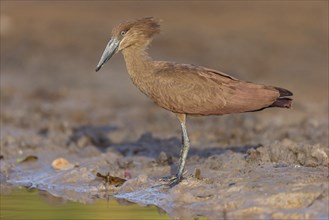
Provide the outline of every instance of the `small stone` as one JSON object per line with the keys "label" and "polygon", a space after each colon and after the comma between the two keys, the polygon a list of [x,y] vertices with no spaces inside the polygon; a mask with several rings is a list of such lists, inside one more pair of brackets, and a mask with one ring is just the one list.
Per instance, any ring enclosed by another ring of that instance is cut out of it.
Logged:
{"label": "small stone", "polygon": [[58,158],[54,160],[51,165],[54,169],[59,170],[65,170],[73,168],[75,165],[70,163],[69,161],[63,158]]}
{"label": "small stone", "polygon": [[198,167],[197,169],[196,167],[194,177],[197,179],[201,180],[202,179],[203,179],[201,175],[201,171]]}

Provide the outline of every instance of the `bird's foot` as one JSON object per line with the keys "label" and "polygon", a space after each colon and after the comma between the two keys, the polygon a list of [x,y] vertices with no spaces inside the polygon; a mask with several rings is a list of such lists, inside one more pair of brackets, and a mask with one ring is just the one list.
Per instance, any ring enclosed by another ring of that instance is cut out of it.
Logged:
{"label": "bird's foot", "polygon": [[166,176],[159,179],[160,181],[164,182],[164,184],[169,186],[172,187],[178,184],[181,180],[181,178],[179,178],[175,175],[176,176]]}
{"label": "bird's foot", "polygon": [[175,174],[174,176],[165,176],[160,178],[159,180],[163,182],[168,182],[172,180],[177,178]]}

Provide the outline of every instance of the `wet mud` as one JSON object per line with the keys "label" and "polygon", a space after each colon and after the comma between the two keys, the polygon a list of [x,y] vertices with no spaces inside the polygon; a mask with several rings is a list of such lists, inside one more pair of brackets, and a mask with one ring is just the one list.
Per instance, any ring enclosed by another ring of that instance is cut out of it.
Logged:
{"label": "wet mud", "polygon": [[[103,73],[93,74],[94,68],[113,25],[120,20],[127,20],[120,13],[134,10],[140,6],[124,3],[120,6],[109,3],[92,6],[80,3],[74,12],[76,16],[68,16],[71,11],[62,3],[58,3],[56,10],[44,17],[44,22],[35,22],[42,13],[41,8],[6,2],[1,7],[2,24],[1,35],[1,137],[0,179],[2,193],[15,185],[41,189],[64,199],[86,203],[108,198],[121,199],[140,204],[152,204],[163,210],[172,218],[189,218],[203,216],[213,219],[255,218],[260,219],[328,219],[329,196],[328,99],[328,41],[328,22],[325,18],[329,11],[319,3],[307,5],[299,4],[297,9],[285,4],[279,5],[247,4],[247,12],[244,7],[231,7],[221,3],[195,4],[186,14],[186,19],[174,23],[172,5],[147,3],[133,17],[139,17],[152,7],[164,21],[162,36],[154,42],[154,55],[157,59],[178,60],[216,68],[251,81],[281,86],[294,91],[294,105],[292,109],[269,109],[259,112],[223,116],[197,117],[187,117],[187,127],[192,142],[182,183],[170,188],[159,178],[175,174],[180,150],[180,129],[178,121],[172,114],[156,106],[143,96],[129,81],[122,58],[118,56],[105,66]],[[104,7],[111,7],[117,19],[106,24],[106,31],[94,25],[108,15]],[[195,25],[201,25],[203,29],[183,43],[176,30],[183,26],[183,33],[195,33]],[[200,12],[209,26],[203,26],[201,21],[193,19],[193,14]],[[255,15],[250,23],[232,14]],[[207,41],[191,48],[192,42],[200,42],[200,38]],[[214,18],[221,26],[220,30],[214,30]],[[92,19],[88,21],[83,17],[87,13],[92,13]],[[46,12],[53,6],[49,3],[42,6]],[[176,8],[174,13],[184,6],[172,2]],[[224,23],[223,19],[231,19],[231,24]],[[265,27],[273,36],[262,32]],[[223,10],[220,16],[215,10]],[[25,17],[16,11],[24,11]]]}

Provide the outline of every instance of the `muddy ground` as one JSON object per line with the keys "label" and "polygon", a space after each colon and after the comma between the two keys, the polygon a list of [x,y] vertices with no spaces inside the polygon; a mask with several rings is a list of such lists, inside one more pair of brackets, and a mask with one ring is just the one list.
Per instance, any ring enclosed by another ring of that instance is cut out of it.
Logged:
{"label": "muddy ground", "polygon": [[[172,218],[182,218],[204,216],[213,219],[227,218],[290,219],[328,219],[328,153],[328,2],[323,1],[217,2],[94,2],[90,1],[56,2],[1,2],[1,150],[0,171],[1,189],[3,193],[13,186],[27,186],[42,189],[62,198],[87,203],[110,196],[142,204],[153,204],[164,210]],[[130,81],[121,55],[114,56],[97,75],[94,69],[106,43],[113,25],[121,21],[151,15],[162,19],[162,33],[154,41],[150,51],[153,58],[201,65],[220,70],[245,80],[284,87],[294,92],[294,105],[292,109],[269,109],[261,112],[221,116],[187,118],[191,146],[183,181],[173,188],[166,187],[157,179],[175,173],[180,149],[180,130],[178,121],[172,114],[158,107],[141,94]],[[103,179],[96,176],[97,172],[127,179],[123,185],[117,187],[105,184]],[[59,158],[65,158],[71,164],[59,170],[53,169],[52,162]],[[21,161],[28,156],[37,156],[29,161]],[[201,170],[201,175],[195,175],[197,169]]]}

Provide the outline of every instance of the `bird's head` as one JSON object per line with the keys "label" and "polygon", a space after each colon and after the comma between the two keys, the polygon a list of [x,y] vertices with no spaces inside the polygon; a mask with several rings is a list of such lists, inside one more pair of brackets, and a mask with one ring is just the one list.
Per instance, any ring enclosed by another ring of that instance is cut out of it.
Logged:
{"label": "bird's head", "polygon": [[116,53],[124,50],[128,48],[137,49],[135,48],[143,49],[147,48],[151,41],[153,36],[154,35],[160,32],[160,28],[159,21],[152,17],[148,17],[133,21],[129,21],[121,23],[112,29],[112,34],[111,38],[106,47],[96,68],[96,71],[100,70],[101,67]]}

